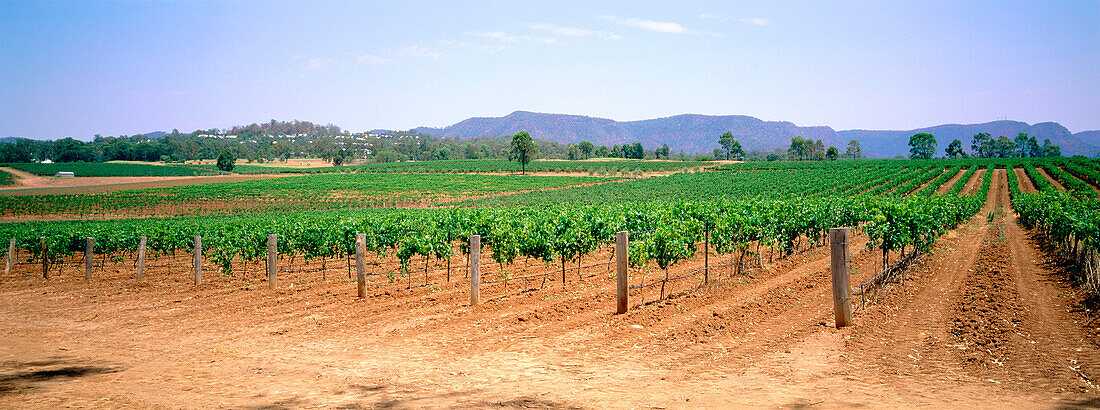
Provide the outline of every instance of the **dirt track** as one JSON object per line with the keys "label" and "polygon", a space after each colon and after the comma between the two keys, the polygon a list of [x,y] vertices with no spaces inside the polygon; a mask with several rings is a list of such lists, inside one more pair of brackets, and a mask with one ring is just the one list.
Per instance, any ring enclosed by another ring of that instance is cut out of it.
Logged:
{"label": "dirt track", "polygon": [[1031,179],[1027,174],[1023,168],[1013,168],[1019,183],[1019,188],[1022,192],[1029,193],[1033,193],[1037,191],[1036,187]]}
{"label": "dirt track", "polygon": [[[541,290],[505,292],[502,285],[485,285],[482,306],[470,309],[462,272],[456,269],[449,285],[436,275],[429,286],[408,288],[375,276],[366,300],[354,300],[354,284],[330,275],[325,283],[307,275],[289,276],[275,293],[267,290],[257,271],[232,279],[209,273],[212,282],[195,289],[184,269],[151,271],[145,283],[134,284],[128,270],[100,272],[88,283],[70,269],[49,282],[31,276],[33,265],[0,284],[0,406],[184,407],[439,406],[566,407],[679,407],[751,405],[914,407],[1024,407],[1096,402],[1097,390],[1087,379],[1100,373],[1100,354],[1079,305],[1082,295],[1059,279],[1034,240],[1012,217],[1004,170],[998,170],[985,208],[969,222],[942,238],[934,253],[921,259],[905,280],[855,314],[855,327],[833,330],[827,248],[819,247],[739,276],[719,271],[720,283],[661,302],[641,304],[624,315],[612,315],[614,281],[603,268],[589,270],[583,282],[570,273],[567,292],[558,277]],[[853,254],[853,284],[877,271],[877,254],[866,250]],[[649,288],[631,295],[638,304],[656,298]],[[865,239],[857,235],[852,251],[864,249]]]}
{"label": "dirt track", "polygon": [[287,176],[293,174],[277,175],[221,175],[213,176],[121,177],[93,177],[57,178],[34,175],[24,171],[6,167],[1,169],[14,175],[14,185],[0,187],[0,195],[50,195],[99,193],[135,189],[156,188],[185,185],[203,184],[217,182],[239,181]]}

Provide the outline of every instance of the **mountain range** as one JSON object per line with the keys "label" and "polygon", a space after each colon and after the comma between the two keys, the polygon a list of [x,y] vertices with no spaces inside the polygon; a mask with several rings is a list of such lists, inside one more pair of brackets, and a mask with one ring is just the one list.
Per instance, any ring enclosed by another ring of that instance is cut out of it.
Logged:
{"label": "mountain range", "polygon": [[452,138],[507,135],[526,130],[535,138],[563,143],[576,143],[586,139],[598,145],[610,145],[640,142],[650,150],[667,143],[672,150],[690,153],[709,152],[718,147],[718,136],[727,131],[732,132],[745,149],[771,150],[788,147],[793,136],[822,140],[826,146],[835,145],[843,151],[850,139],[859,140],[866,157],[889,157],[908,153],[908,138],[916,133],[925,132],[935,135],[940,151],[953,139],[958,138],[969,151],[971,137],[980,132],[989,132],[994,138],[1002,135],[1014,137],[1021,131],[1035,137],[1040,143],[1047,138],[1060,147],[1064,156],[1079,155],[1093,156],[1100,152],[1100,130],[1073,133],[1056,122],[1029,124],[1017,121],[997,121],[978,124],[948,124],[910,130],[836,130],[827,126],[799,126],[790,122],[766,121],[751,116],[686,114],[654,119],[621,122],[609,119],[576,115],[539,113],[516,111],[503,117],[473,117],[443,128],[421,127],[414,129],[422,133]]}

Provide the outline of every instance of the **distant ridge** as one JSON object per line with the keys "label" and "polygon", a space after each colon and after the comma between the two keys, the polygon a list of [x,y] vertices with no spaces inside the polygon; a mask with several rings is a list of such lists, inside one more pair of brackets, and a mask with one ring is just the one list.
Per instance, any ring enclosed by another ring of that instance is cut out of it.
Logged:
{"label": "distant ridge", "polygon": [[[1030,125],[1024,122],[1006,120],[975,124],[948,124],[903,131],[854,130],[839,131],[839,135],[846,139],[859,139],[865,151],[888,156],[901,152],[908,152],[908,138],[916,133],[929,133],[935,136],[941,150],[952,140],[957,138],[962,141],[965,149],[969,151],[972,137],[979,132],[988,132],[994,137],[1003,135],[1013,137],[1022,132],[1035,137],[1041,144],[1044,139],[1050,138],[1051,142],[1061,147],[1063,155],[1095,155],[1100,148],[1096,145],[1085,142],[1060,124],[1052,122],[1046,122]],[[1100,133],[1096,131],[1089,131],[1076,134],[1096,133]]]}
{"label": "distant ridge", "polygon": [[575,115],[534,113],[525,111],[516,111],[504,117],[474,117],[444,128],[419,127],[415,130],[427,134],[455,138],[507,135],[527,130],[533,137],[565,143],[575,143],[586,139],[598,144],[611,145],[638,142],[651,149],[667,143],[673,151],[682,150],[689,153],[708,152],[718,147],[717,137],[725,131],[732,131],[743,144],[749,147],[769,150],[788,145],[792,137],[800,135],[807,138],[820,139],[827,145],[835,145],[841,142],[835,131],[828,127],[801,127],[789,122],[777,122],[765,121],[749,116],[734,115],[722,116],[687,114],[655,119],[621,122],[608,119]]}
{"label": "distant ridge", "polygon": [[[871,130],[857,129],[837,131],[827,126],[800,126],[786,121],[765,121],[751,116],[684,114],[646,120],[624,121],[578,115],[538,113],[526,111],[516,111],[502,117],[473,117],[443,128],[419,127],[412,130],[438,136],[461,139],[474,137],[511,135],[526,130],[536,138],[568,144],[588,140],[596,144],[609,146],[639,142],[651,150],[667,143],[671,150],[689,153],[707,153],[718,147],[718,136],[727,131],[732,132],[746,150],[757,149],[766,151],[788,148],[792,137],[798,136],[821,141],[826,145],[836,146],[843,152],[850,139],[860,140],[865,156],[882,158],[908,154],[908,137],[924,131],[933,134],[938,141],[937,154],[941,155],[952,139],[960,139],[969,153],[972,136],[980,132],[989,132],[993,137],[1004,136],[1013,137],[1022,132],[1035,137],[1041,144],[1045,138],[1060,146],[1064,156],[1083,155],[1091,157],[1100,154],[1100,130],[1084,131],[1074,134],[1057,122],[1028,123],[1006,120],[974,124],[945,124],[908,130]],[[292,123],[278,123],[283,126],[307,127],[302,132],[313,135],[315,131],[328,135],[345,132],[334,125],[320,126],[307,122],[296,121]],[[163,130],[138,135],[154,139],[167,135]],[[0,143],[17,141],[23,137],[0,137]],[[263,126],[255,124],[230,129],[264,128],[266,122]],[[376,128],[369,133],[384,134],[395,132]]]}
{"label": "distant ridge", "polygon": [[565,143],[574,143],[587,139],[596,144],[611,145],[638,142],[651,149],[667,143],[672,150],[690,153],[709,152],[718,146],[717,137],[725,131],[731,131],[746,149],[770,150],[788,147],[793,136],[822,140],[825,145],[834,145],[843,150],[849,140],[856,139],[860,141],[865,154],[873,157],[890,157],[908,152],[908,138],[917,132],[930,132],[937,138],[940,153],[953,138],[962,140],[967,151],[972,136],[980,132],[988,132],[995,137],[1002,135],[1014,137],[1022,131],[1034,136],[1041,142],[1047,138],[1061,147],[1064,155],[1095,155],[1100,149],[1100,131],[1089,131],[1073,134],[1060,124],[1051,121],[1032,125],[1017,121],[997,121],[978,124],[947,124],[911,130],[851,130],[837,131],[827,126],[799,126],[789,122],[766,121],[750,116],[684,114],[661,118],[622,122],[609,119],[576,115],[537,113],[525,111],[516,111],[503,117],[473,117],[443,128],[419,127],[416,131],[428,134],[452,138],[508,135],[527,130],[535,138]]}

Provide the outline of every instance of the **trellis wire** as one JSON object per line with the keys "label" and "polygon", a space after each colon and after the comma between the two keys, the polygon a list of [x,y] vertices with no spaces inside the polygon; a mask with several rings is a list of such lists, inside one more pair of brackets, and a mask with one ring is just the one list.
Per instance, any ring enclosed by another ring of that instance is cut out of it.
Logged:
{"label": "trellis wire", "polygon": [[[659,279],[647,284],[635,285],[628,288],[630,290],[643,289],[652,286],[693,276],[708,269],[712,269],[739,265],[748,262],[759,261],[772,256],[778,253],[785,252],[791,250],[797,250],[801,247],[793,247],[774,251],[765,255],[761,255],[754,258],[731,263],[729,264],[710,266],[698,269],[687,274],[676,277],[665,279]],[[799,254],[802,252],[791,254],[794,255]]]}
{"label": "trellis wire", "polygon": [[861,297],[861,307],[865,306],[867,289],[875,286],[879,286],[888,282],[890,278],[904,272],[906,268],[920,257],[928,253],[923,252],[918,249],[915,249],[907,255],[904,255],[897,263],[882,270],[867,280],[857,286],[856,289],[850,292],[849,296],[853,296],[858,292]]}
{"label": "trellis wire", "polygon": [[[556,270],[552,271],[548,271],[543,273],[528,275],[520,277],[496,280],[492,281],[485,281],[483,280],[478,283],[482,284],[490,284],[501,283],[506,281],[527,279],[541,277],[549,275],[553,275],[563,272],[560,270]],[[574,270],[591,268],[601,266],[613,265],[616,262],[605,262],[584,266],[574,267],[565,269],[565,271],[570,271]]]}

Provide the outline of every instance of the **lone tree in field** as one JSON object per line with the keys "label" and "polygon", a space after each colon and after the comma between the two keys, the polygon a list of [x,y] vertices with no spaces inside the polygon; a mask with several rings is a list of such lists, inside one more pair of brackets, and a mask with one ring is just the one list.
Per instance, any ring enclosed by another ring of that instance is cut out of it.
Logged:
{"label": "lone tree in field", "polygon": [[827,160],[832,161],[833,161],[837,160],[840,154],[839,153],[839,149],[834,146],[829,146],[827,150],[825,155]]}
{"label": "lone tree in field", "polygon": [[935,154],[937,142],[932,134],[924,133],[919,133],[912,136],[909,141],[910,151],[910,159],[931,159]]}
{"label": "lone tree in field", "polygon": [[945,150],[946,157],[950,159],[965,158],[966,154],[963,150],[961,140],[956,138],[949,144]]}
{"label": "lone tree in field", "polygon": [[524,131],[520,131],[513,136],[511,143],[511,149],[509,153],[509,160],[515,160],[521,162],[521,174],[525,174],[525,166],[537,156],[539,151],[537,145],[532,139],[528,132]]}
{"label": "lone tree in field", "polygon": [[722,147],[725,154],[725,159],[730,161],[731,157],[736,157],[737,152],[740,151],[740,156],[743,157],[744,153],[739,142],[733,136],[732,132],[728,131],[720,135],[719,143]]}
{"label": "lone tree in field", "polygon": [[227,172],[231,172],[234,167],[236,159],[236,155],[232,151],[228,149],[223,149],[220,153],[217,159],[217,168],[223,171]]}
{"label": "lone tree in field", "polygon": [[863,158],[861,146],[860,141],[853,139],[849,141],[847,146],[846,151],[843,156],[846,158],[857,159]]}

